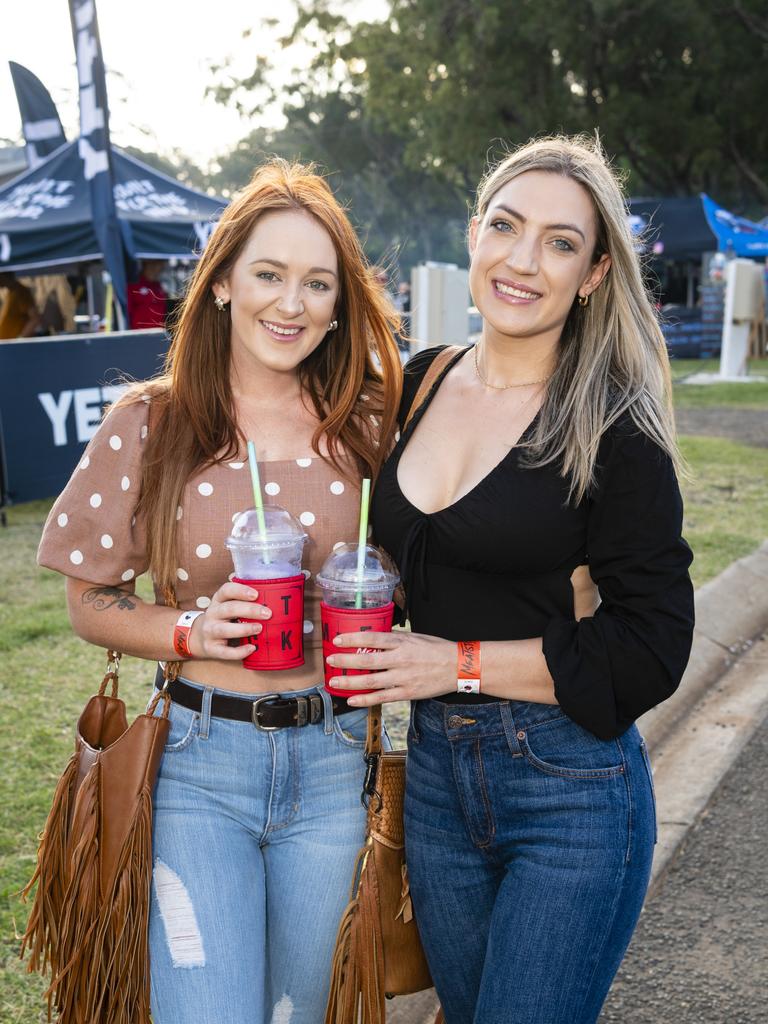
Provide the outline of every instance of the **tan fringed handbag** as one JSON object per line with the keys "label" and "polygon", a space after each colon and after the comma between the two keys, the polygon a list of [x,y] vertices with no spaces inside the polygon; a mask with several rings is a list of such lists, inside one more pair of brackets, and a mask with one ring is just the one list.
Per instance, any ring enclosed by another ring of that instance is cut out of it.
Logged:
{"label": "tan fringed handbag", "polygon": [[[129,727],[124,703],[118,696],[119,654],[109,651],[107,671],[96,695],[90,698],[77,723],[75,749],[58,783],[45,827],[40,839],[35,873],[23,893],[25,899],[36,883],[37,889],[22,944],[21,956],[30,950],[29,971],[50,972],[48,1018],[55,1009],[59,1024],[150,1024],[148,925],[152,868],[152,793],[168,732],[170,698],[163,688]],[[158,701],[165,701],[161,717],[153,717]]]}
{"label": "tan fringed handbag", "polygon": [[363,792],[368,808],[366,838],[355,865],[350,901],[344,913],[338,932],[332,967],[331,988],[324,1024],[384,1024],[386,1018],[385,997],[409,994],[431,987],[432,983],[413,915],[404,855],[403,804],[405,784],[406,751],[382,751],[381,740],[381,705],[369,708],[365,759],[368,767]]}
{"label": "tan fringed handbag", "polygon": [[[386,997],[416,993],[433,986],[413,915],[404,852],[403,807],[406,771],[406,751],[381,751],[381,705],[370,707],[366,745],[367,772],[363,792],[368,808],[365,844],[360,851],[354,870],[350,899],[339,928],[332,965],[331,987],[324,1024],[386,1024]],[[435,357],[420,384],[403,427],[403,432],[441,373],[461,350],[461,346],[448,346]],[[434,1024],[444,1024],[441,1009]]]}

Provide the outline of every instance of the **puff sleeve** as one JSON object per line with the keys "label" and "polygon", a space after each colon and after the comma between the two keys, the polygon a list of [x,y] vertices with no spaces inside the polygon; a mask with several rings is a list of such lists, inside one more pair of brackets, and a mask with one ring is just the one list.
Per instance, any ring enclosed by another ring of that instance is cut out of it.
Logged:
{"label": "puff sleeve", "polygon": [[37,555],[38,564],[84,581],[105,585],[120,585],[130,582],[148,569],[146,553],[146,533],[142,519],[136,515],[141,482],[141,461],[148,432],[149,404],[139,399],[133,402],[118,405],[109,410],[64,489],[52,508],[45,525]]}
{"label": "puff sleeve", "polygon": [[561,618],[550,620],[543,634],[543,651],[555,685],[555,696],[568,717],[604,740],[620,735],[641,715],[671,695],[678,686],[690,654],[694,622],[693,590],[688,571],[693,555],[681,535],[682,501],[671,459],[650,438],[624,425],[614,430],[601,446],[597,491],[590,503],[587,533],[589,570],[600,592],[601,603],[594,616],[576,620]]}

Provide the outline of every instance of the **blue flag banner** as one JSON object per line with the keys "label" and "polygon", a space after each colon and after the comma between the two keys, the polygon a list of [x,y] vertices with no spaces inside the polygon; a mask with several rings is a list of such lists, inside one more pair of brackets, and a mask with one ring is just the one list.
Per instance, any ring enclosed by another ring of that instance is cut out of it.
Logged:
{"label": "blue flag banner", "polygon": [[9,60],[10,68],[21,116],[28,166],[33,169],[40,165],[44,159],[66,142],[66,140],[57,109],[49,93],[41,81],[25,67]]}
{"label": "blue flag banner", "polygon": [[[91,211],[91,195],[76,142],[69,142],[55,152],[39,168],[24,173],[0,188],[0,270],[33,271],[102,260],[101,244],[95,233]],[[133,258],[194,259],[201,253],[227,200],[190,189],[115,148],[111,151],[115,177],[113,192],[118,219],[130,228],[131,243],[130,254]]]}
{"label": "blue flag banner", "polygon": [[127,280],[124,242],[114,202],[105,73],[98,28],[95,0],[69,0],[79,82],[80,114],[80,137],[78,141],[78,152],[83,164],[83,173],[89,188],[93,226],[106,267],[111,276],[116,298],[123,310],[127,308]]}
{"label": "blue flag banner", "polygon": [[702,193],[701,200],[708,223],[718,242],[719,249],[724,252],[731,251],[737,257],[757,258],[768,257],[768,224],[756,223],[733,214],[718,205],[706,194]]}

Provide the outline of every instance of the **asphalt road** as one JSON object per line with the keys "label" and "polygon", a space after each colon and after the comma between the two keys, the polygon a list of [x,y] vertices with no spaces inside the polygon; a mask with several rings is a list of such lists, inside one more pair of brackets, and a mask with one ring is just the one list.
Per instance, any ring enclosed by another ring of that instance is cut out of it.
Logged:
{"label": "asphalt road", "polygon": [[768,722],[766,718],[717,790],[706,811],[687,835],[667,875],[644,910],[630,948],[601,1015],[599,1024],[765,1024],[768,1019],[768,774]]}

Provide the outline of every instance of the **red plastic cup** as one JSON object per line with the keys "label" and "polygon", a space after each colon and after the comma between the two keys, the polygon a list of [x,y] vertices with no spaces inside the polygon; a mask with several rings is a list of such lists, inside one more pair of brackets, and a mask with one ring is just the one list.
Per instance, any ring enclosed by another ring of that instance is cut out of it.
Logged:
{"label": "red plastic cup", "polygon": [[341,676],[354,676],[367,674],[369,670],[346,668],[342,669],[329,666],[326,660],[329,655],[336,653],[365,653],[368,648],[342,648],[333,643],[334,638],[343,633],[367,631],[376,632],[389,632],[392,628],[394,605],[392,601],[385,605],[364,609],[334,607],[321,601],[321,612],[322,647],[325,673],[325,689],[333,695],[343,697],[374,692],[372,689],[339,689],[329,685],[329,679]]}
{"label": "red plastic cup", "polygon": [[242,639],[241,644],[252,643],[256,649],[244,659],[242,664],[245,668],[262,671],[282,670],[300,667],[304,664],[303,620],[305,576],[301,574],[285,578],[257,580],[234,577],[233,581],[255,588],[258,592],[258,602],[271,610],[272,616],[268,619],[239,619],[240,622],[259,622],[263,628],[260,632]]}

